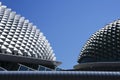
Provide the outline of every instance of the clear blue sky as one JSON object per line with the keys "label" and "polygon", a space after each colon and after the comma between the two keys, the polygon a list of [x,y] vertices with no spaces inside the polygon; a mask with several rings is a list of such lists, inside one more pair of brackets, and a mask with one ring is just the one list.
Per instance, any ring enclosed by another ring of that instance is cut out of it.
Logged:
{"label": "clear blue sky", "polygon": [[77,59],[81,49],[90,36],[99,29],[106,25],[107,24],[119,18],[120,18],[120,0],[0,0],[4,5],[6,5],[14,11],[15,11],[28,19],[36,25],[38,26],[37,28],[41,30],[47,38],[51,44],[56,55],[58,61],[61,61],[63,64],[59,67],[61,67],[66,69],[73,68],[74,65],[77,64]]}

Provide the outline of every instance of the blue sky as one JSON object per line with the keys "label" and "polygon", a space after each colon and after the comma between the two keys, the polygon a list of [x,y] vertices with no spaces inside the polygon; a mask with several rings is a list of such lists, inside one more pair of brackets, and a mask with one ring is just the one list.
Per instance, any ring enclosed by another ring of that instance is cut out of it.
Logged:
{"label": "blue sky", "polygon": [[14,11],[15,11],[28,19],[36,25],[37,25],[37,28],[41,30],[47,38],[51,44],[51,45],[53,48],[55,55],[56,53],[57,60],[62,62],[62,65],[59,67],[66,69],[73,68],[74,65],[77,64],[77,59],[81,49],[90,36],[99,29],[103,27],[107,24],[115,20],[120,18],[120,0],[0,0],[4,5],[6,5]]}

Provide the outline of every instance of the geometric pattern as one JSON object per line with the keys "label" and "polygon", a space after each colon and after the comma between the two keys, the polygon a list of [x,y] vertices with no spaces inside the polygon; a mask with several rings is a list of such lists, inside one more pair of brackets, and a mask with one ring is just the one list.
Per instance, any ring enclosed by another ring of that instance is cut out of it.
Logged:
{"label": "geometric pattern", "polygon": [[114,21],[114,22],[107,25],[101,29],[96,32],[96,33],[92,35],[82,49],[80,54],[78,60],[79,63],[92,62],[103,62],[116,61],[120,61],[120,20],[118,20]]}
{"label": "geometric pattern", "polygon": [[46,38],[40,30],[36,29],[36,26],[29,22],[29,20],[28,20],[23,17],[22,17],[15,12],[3,5],[0,4],[0,53],[5,54],[14,55],[30,57],[38,58],[46,60],[56,60],[55,54],[54,54],[51,46],[50,45],[50,44]]}

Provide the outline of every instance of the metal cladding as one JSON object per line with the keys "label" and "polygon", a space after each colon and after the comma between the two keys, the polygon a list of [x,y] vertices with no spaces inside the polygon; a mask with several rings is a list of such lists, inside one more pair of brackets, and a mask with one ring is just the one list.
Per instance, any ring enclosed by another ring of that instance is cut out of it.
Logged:
{"label": "metal cladding", "polygon": [[1,71],[0,74],[0,79],[3,80],[119,80],[120,78],[120,72],[110,71],[46,71],[48,72],[44,71],[33,71],[35,72],[31,71],[18,71],[20,72],[14,71]]}
{"label": "metal cladding", "polygon": [[53,61],[57,59],[56,58],[54,54],[51,46],[50,45],[50,44],[46,38],[40,30],[36,29],[36,26],[29,22],[29,20],[27,20],[23,17],[22,17],[15,12],[3,5],[0,4],[0,53],[5,54],[14,55],[30,57],[43,59],[44,60],[49,60]]}
{"label": "metal cladding", "polygon": [[90,37],[90,38],[87,42],[82,49],[82,50],[78,59],[79,64],[80,63],[93,62],[107,62],[116,61],[120,61],[120,20],[118,20],[114,21],[114,22],[107,25],[103,28],[98,31]]}

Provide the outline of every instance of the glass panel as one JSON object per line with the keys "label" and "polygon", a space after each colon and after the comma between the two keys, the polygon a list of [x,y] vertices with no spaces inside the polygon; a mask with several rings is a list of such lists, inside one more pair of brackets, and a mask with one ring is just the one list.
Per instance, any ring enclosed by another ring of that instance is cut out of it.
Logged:
{"label": "glass panel", "polygon": [[20,64],[18,71],[28,71],[28,67],[21,65]]}
{"label": "glass panel", "polygon": [[34,71],[36,69],[33,69],[24,65],[20,64],[18,65],[20,65],[18,71]]}
{"label": "glass panel", "polygon": [[47,69],[43,66],[40,66],[39,64],[38,70],[41,71],[45,71]]}

